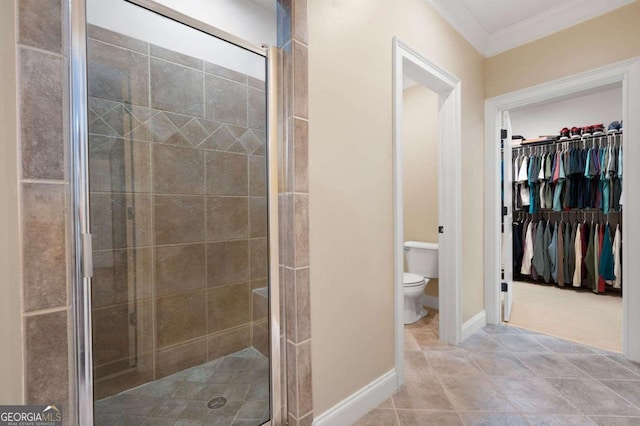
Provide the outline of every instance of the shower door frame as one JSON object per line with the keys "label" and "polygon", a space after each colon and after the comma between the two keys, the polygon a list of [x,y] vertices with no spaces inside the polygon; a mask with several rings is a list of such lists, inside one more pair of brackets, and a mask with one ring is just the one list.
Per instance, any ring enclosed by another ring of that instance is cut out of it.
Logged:
{"label": "shower door frame", "polygon": [[[82,425],[94,425],[93,372],[91,292],[93,270],[92,259],[92,238],[90,230],[88,137],[88,101],[86,0],[69,0],[70,10],[70,105],[70,165],[72,225],[71,229],[72,263],[72,306],[74,331],[75,399],[76,423]],[[280,425],[283,418],[282,378],[280,338],[280,312],[278,226],[278,85],[278,48],[266,44],[259,46],[151,0],[124,0],[152,12],[264,57],[266,76],[266,117],[267,139],[266,146],[268,246],[270,392],[270,418],[265,425]]]}

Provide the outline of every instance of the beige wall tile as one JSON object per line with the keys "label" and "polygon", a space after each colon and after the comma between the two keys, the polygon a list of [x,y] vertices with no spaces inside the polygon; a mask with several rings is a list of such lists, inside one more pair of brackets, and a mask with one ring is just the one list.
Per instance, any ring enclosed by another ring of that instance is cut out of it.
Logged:
{"label": "beige wall tile", "polygon": [[153,182],[154,192],[158,194],[176,194],[191,195],[204,194],[204,151],[193,148],[186,148],[160,144],[156,144],[152,147],[153,153]]}
{"label": "beige wall tile", "polygon": [[287,401],[287,408],[289,413],[297,417],[299,413],[298,394],[298,371],[299,367],[297,349],[296,345],[294,343],[287,341],[285,351],[286,349],[286,357]]}
{"label": "beige wall tile", "polygon": [[250,346],[251,336],[251,329],[249,325],[244,325],[237,328],[219,333],[211,336],[207,338],[208,352],[208,360],[214,360],[226,355],[242,350]]}
{"label": "beige wall tile", "polygon": [[196,291],[163,297],[156,299],[156,327],[157,347],[161,348],[189,340],[204,336],[206,333],[206,302],[205,291]]}
{"label": "beige wall tile", "polygon": [[293,161],[293,172],[289,174],[295,179],[291,187],[293,192],[304,193],[308,193],[308,121],[292,118],[293,127],[292,131],[293,137],[292,145],[293,149],[292,155]]}
{"label": "beige wall tile", "polygon": [[303,415],[311,411],[313,407],[312,394],[312,378],[311,355],[311,341],[307,341],[298,345],[297,348],[298,390],[298,395],[299,405],[298,409],[300,414]]}
{"label": "beige wall tile", "polygon": [[25,393],[25,404],[59,404],[67,408],[69,392],[68,384],[68,333],[67,310],[44,314],[25,317],[25,370],[26,374]]}
{"label": "beige wall tile", "polygon": [[22,226],[24,311],[30,311],[65,306],[67,302],[66,273],[66,244],[65,213],[67,209],[65,193],[66,186],[62,184],[34,184],[22,184]]}
{"label": "beige wall tile", "polygon": [[267,120],[266,119],[266,95],[264,90],[249,88],[248,91],[248,127],[254,129],[266,129]]}
{"label": "beige wall tile", "polygon": [[148,56],[98,41],[89,39],[87,43],[88,65],[88,95],[94,97],[141,106],[149,106],[149,73]]}
{"label": "beige wall tile", "polygon": [[89,161],[90,187],[93,192],[141,192],[145,193],[150,191],[150,172],[149,168],[150,162],[150,144],[145,142],[119,138],[96,135],[89,135]]}
{"label": "beige wall tile", "polygon": [[252,155],[248,157],[249,171],[249,196],[266,196],[266,182],[267,178],[266,169],[266,161],[265,157]]}
{"label": "beige wall tile", "polygon": [[307,268],[303,269],[295,270],[295,297],[296,319],[296,342],[302,342],[311,338],[310,313],[310,270]]}
{"label": "beige wall tile", "polygon": [[205,244],[187,244],[189,245],[169,246],[159,246],[155,248],[155,291],[156,296],[164,296],[169,294],[202,289],[206,286],[206,267]]}
{"label": "beige wall tile", "polygon": [[249,209],[250,223],[250,238],[267,237],[268,227],[268,223],[267,197],[251,197],[249,201],[250,211]]}
{"label": "beige wall tile", "polygon": [[294,230],[295,260],[295,267],[302,267],[309,266],[309,199],[308,195],[294,194],[294,213],[295,217]]}
{"label": "beige wall tile", "polygon": [[[132,357],[139,353],[151,352],[153,348],[153,342],[151,302],[148,298],[147,300],[138,302],[111,306],[103,308],[94,309],[92,313],[93,347],[94,366],[99,366]],[[129,339],[130,332],[135,334],[135,346]],[[132,318],[134,325],[131,324]]]}
{"label": "beige wall tile", "polygon": [[150,93],[151,107],[162,110],[184,114],[197,117],[204,117],[204,102],[203,85],[204,73],[190,68],[160,59],[150,57]]}
{"label": "beige wall tile", "polygon": [[[153,353],[139,354],[135,359],[127,359],[99,368],[94,369],[94,399],[99,400],[133,388],[153,380],[154,376],[153,365]],[[122,373],[113,376],[114,373]]]}
{"label": "beige wall tile", "polygon": [[293,99],[293,114],[298,117],[304,118],[308,118],[308,102],[307,98],[308,88],[308,48],[304,45],[295,41],[293,43],[293,82],[294,86]]}
{"label": "beige wall tile", "polygon": [[205,74],[205,118],[239,126],[247,126],[247,86],[243,84],[235,82],[209,74]]}
{"label": "beige wall tile", "polygon": [[22,177],[29,179],[64,179],[65,175],[64,162],[64,130],[65,110],[63,89],[65,85],[65,77],[63,69],[63,59],[57,56],[29,49],[21,48],[19,52],[19,87],[20,109],[20,129],[22,156]]}
{"label": "beige wall tile", "polygon": [[251,321],[250,283],[241,283],[218,287],[209,289],[207,294],[208,304],[208,329],[209,333],[220,331],[248,323]]}
{"label": "beige wall tile", "polygon": [[18,42],[22,44],[28,45],[60,54],[63,53],[62,30],[62,24],[64,17],[62,11],[62,2],[59,0],[20,0],[18,3],[18,26],[19,30],[18,35]]}
{"label": "beige wall tile", "polygon": [[270,357],[269,350],[269,340],[268,321],[264,320],[252,324],[252,336],[251,345],[266,357],[268,358]]}
{"label": "beige wall tile", "polygon": [[268,246],[266,238],[250,239],[250,275],[252,280],[268,277]]}
{"label": "beige wall tile", "polygon": [[91,209],[91,231],[93,235],[93,248],[97,250],[147,246],[151,244],[151,213],[150,196],[146,194],[124,194],[92,193],[90,197]]}
{"label": "beige wall tile", "polygon": [[158,350],[156,353],[156,379],[169,375],[206,362],[207,358],[207,344],[206,339],[202,338],[188,343],[165,349]]}
{"label": "beige wall tile", "polygon": [[156,244],[173,244],[195,242],[202,242],[204,239],[204,197],[196,196],[166,196],[154,196],[155,230],[155,240]]}
{"label": "beige wall tile", "polygon": [[192,68],[198,70],[203,70],[203,60],[199,59],[151,44],[149,46],[149,54],[153,57],[159,58],[182,65],[186,67]]}
{"label": "beige wall tile", "polygon": [[207,241],[215,241],[247,238],[249,234],[248,198],[234,197],[207,197]]}
{"label": "beige wall tile", "polygon": [[249,249],[249,240],[238,240],[207,244],[207,287],[215,287],[238,282],[247,282],[250,278]]}
{"label": "beige wall tile", "polygon": [[152,297],[152,279],[151,248],[132,249],[94,251],[93,258],[94,273],[92,284],[92,307],[96,308],[131,302],[130,296],[132,289],[136,301]]}
{"label": "beige wall tile", "polygon": [[101,41],[112,44],[146,54],[148,50],[148,43],[141,40],[132,38],[110,30],[88,23],[87,28],[88,37]]}
{"label": "beige wall tile", "polygon": [[206,151],[206,194],[211,195],[244,196],[248,195],[248,156],[241,154],[230,153],[215,151]]}
{"label": "beige wall tile", "polygon": [[287,341],[288,340],[296,344],[297,340],[297,319],[295,279],[295,270],[288,268],[284,269],[284,281],[280,284],[284,286],[284,293],[285,297],[284,301],[286,320],[285,324]]}
{"label": "beige wall tile", "polygon": [[292,38],[300,42],[307,44],[308,42],[307,19],[307,0],[290,0],[293,4],[294,12],[292,16],[292,23],[293,31]]}

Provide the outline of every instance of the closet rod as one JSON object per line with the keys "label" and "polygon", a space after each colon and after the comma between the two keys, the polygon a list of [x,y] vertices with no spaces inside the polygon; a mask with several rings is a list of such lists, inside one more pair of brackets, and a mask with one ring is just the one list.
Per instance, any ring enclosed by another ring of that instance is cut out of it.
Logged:
{"label": "closet rod", "polygon": [[600,135],[594,135],[581,137],[580,139],[569,139],[565,140],[555,139],[549,139],[542,141],[535,142],[529,143],[525,143],[518,145],[512,146],[513,149],[530,147],[537,146],[551,145],[560,143],[564,143],[579,142],[591,139],[598,138],[602,138],[612,136],[618,136],[623,134],[623,131],[615,131],[617,132],[604,133]]}

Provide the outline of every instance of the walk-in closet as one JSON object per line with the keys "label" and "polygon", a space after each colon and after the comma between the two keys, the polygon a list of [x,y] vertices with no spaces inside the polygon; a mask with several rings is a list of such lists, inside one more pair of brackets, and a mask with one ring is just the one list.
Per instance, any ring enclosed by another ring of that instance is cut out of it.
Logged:
{"label": "walk-in closet", "polygon": [[623,161],[625,143],[621,87],[612,85],[545,104],[534,105],[509,113],[511,128],[509,144],[503,141],[503,210],[513,212],[503,217],[503,241],[503,270],[508,264],[513,303],[508,322],[513,325],[587,344],[604,350],[622,352],[622,260],[624,249],[622,238],[624,199],[622,184],[624,178]]}

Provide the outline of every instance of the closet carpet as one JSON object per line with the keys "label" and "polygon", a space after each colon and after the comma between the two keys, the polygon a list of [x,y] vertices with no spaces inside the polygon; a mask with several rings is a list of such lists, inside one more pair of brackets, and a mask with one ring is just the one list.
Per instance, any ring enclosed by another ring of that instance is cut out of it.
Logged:
{"label": "closet carpet", "polygon": [[521,282],[514,282],[512,311],[509,323],[511,325],[581,343],[594,347],[615,352],[622,352],[622,298],[615,295],[597,295],[587,290],[579,291],[540,284]]}

